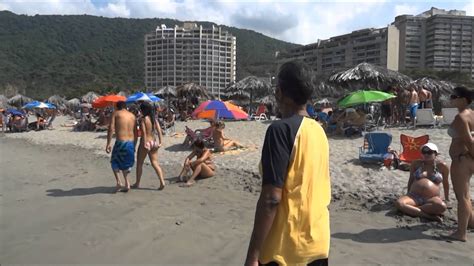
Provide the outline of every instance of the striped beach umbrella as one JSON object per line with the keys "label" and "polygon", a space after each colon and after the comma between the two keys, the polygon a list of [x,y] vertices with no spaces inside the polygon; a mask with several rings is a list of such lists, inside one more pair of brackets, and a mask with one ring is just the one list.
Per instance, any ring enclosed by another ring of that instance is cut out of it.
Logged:
{"label": "striped beach umbrella", "polygon": [[56,109],[56,108],[53,104],[49,103],[47,103],[36,101],[34,101],[27,104],[22,107],[24,109],[36,109],[34,108],[43,109]]}
{"label": "striped beach umbrella", "polygon": [[242,110],[237,106],[229,102],[225,102],[217,100],[209,100],[204,102],[197,108],[196,108],[192,114],[192,117],[196,118],[205,119],[215,119],[213,120],[222,119],[243,120],[247,120],[249,117],[247,113]]}
{"label": "striped beach umbrella", "polygon": [[150,93],[147,93],[139,92],[130,96],[126,99],[126,103],[134,103],[139,101],[156,102],[161,101],[162,99]]}

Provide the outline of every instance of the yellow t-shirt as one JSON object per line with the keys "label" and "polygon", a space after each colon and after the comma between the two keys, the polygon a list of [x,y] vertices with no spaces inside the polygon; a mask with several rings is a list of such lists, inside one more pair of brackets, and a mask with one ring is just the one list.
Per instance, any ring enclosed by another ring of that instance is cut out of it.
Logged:
{"label": "yellow t-shirt", "polygon": [[331,199],[331,194],[329,168],[329,145],[324,131],[315,120],[296,115],[295,116],[275,122],[267,130],[261,160],[262,169],[263,185],[271,185],[282,188],[282,197],[273,224],[260,253],[259,261],[264,264],[274,261],[281,265],[306,265],[315,260],[328,258],[330,242],[330,230],[328,206]]}

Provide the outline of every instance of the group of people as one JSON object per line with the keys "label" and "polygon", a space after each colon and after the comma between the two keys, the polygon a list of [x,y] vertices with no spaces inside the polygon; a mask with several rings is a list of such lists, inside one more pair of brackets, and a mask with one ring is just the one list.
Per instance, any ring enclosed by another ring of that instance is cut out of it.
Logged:
{"label": "group of people", "polygon": [[[469,107],[474,97],[474,92],[464,87],[456,87],[451,96],[452,105],[458,109],[459,113],[449,127],[447,133],[452,139],[449,152],[452,161],[450,168],[445,162],[438,160],[439,151],[437,146],[433,143],[427,143],[421,147],[423,159],[411,163],[409,180],[407,186],[407,194],[398,199],[395,204],[398,209],[407,214],[414,216],[419,216],[442,222],[441,216],[446,211],[447,207],[445,202],[449,200],[449,176],[451,173],[451,179],[456,198],[458,202],[458,228],[453,234],[446,236],[454,240],[466,241],[467,235],[467,228],[474,228],[474,218],[472,210],[469,189],[471,177],[474,173],[474,112]],[[440,188],[441,184],[443,185],[444,199],[440,196]]]}
{"label": "group of people", "polygon": [[394,94],[397,97],[382,102],[381,109],[382,116],[386,125],[406,125],[407,121],[407,112],[409,112],[409,120],[414,127],[418,109],[433,108],[433,97],[432,92],[423,87],[418,87],[412,84],[410,84],[407,89],[400,87],[393,87],[389,86],[385,92]]}
{"label": "group of people", "polygon": [[216,121],[210,120],[209,122],[210,124],[208,128],[202,129],[198,129],[194,131],[187,127],[185,132],[186,136],[184,140],[183,145],[189,145],[198,139],[202,140],[205,145],[212,147],[215,152],[224,152],[233,149],[245,148],[243,145],[236,141],[226,137],[224,134],[225,124],[223,121]]}
{"label": "group of people", "polygon": [[[257,203],[253,230],[248,249],[245,265],[328,265],[330,238],[329,206],[331,198],[329,163],[329,145],[326,134],[322,126],[307,114],[306,105],[312,94],[311,69],[298,61],[290,61],[281,66],[278,74],[275,95],[282,118],[273,122],[267,130],[263,145],[260,166],[262,181],[262,189]],[[452,139],[449,151],[452,160],[451,167],[438,159],[439,149],[434,143],[428,143],[422,147],[423,160],[412,162],[407,194],[396,201],[397,208],[410,215],[439,220],[439,216],[446,210],[445,200],[449,200],[449,174],[458,203],[458,229],[448,237],[462,241],[466,240],[468,227],[474,227],[474,221],[470,199],[469,188],[470,178],[474,172],[474,112],[468,107],[474,98],[473,91],[463,87],[457,87],[451,96],[452,103],[458,108],[459,112],[448,131]],[[108,130],[106,151],[112,154],[111,162],[117,183],[117,189],[127,191],[132,187],[139,187],[143,162],[147,153],[160,180],[160,189],[164,188],[163,174],[159,166],[157,153],[163,139],[159,125],[156,121],[152,106],[145,102],[140,105],[141,116],[137,119],[135,115],[126,110],[124,102],[118,102]],[[185,182],[185,186],[191,186],[198,176],[209,177],[215,174],[215,166],[212,159],[212,153],[200,137],[192,141],[192,151],[186,158],[179,177]],[[226,148],[225,136],[218,131],[224,129],[219,122],[211,123],[214,140],[219,147]],[[134,163],[135,146],[139,142],[137,158],[137,182],[131,186],[127,176]],[[125,183],[124,188],[119,177],[119,171],[123,172]],[[117,137],[112,150],[111,142],[113,131]],[[444,188],[444,201],[440,194],[441,183]]]}
{"label": "group of people", "polygon": [[[140,183],[143,170],[143,165],[147,155],[159,179],[160,184],[159,190],[164,189],[165,185],[164,175],[158,161],[158,151],[163,142],[163,133],[155,114],[155,108],[150,103],[146,102],[141,103],[139,107],[139,112],[137,116],[133,113],[127,110],[125,102],[118,102],[116,105],[116,110],[112,113],[107,135],[106,153],[111,153],[111,165],[116,181],[116,187],[117,191],[127,192],[132,188],[140,188]],[[205,147],[202,140],[198,139],[192,143],[193,151],[185,160],[184,166],[178,178],[185,182],[183,186],[191,186],[197,177],[206,178],[214,175],[215,167],[212,161],[212,155],[209,150]],[[139,144],[136,157],[136,182],[131,186],[128,176],[135,162],[135,152],[137,143]],[[125,184],[121,183],[120,172],[122,172]],[[112,137],[115,133],[115,143],[112,148]],[[188,175],[191,170],[192,175]]]}
{"label": "group of people", "polygon": [[34,114],[37,120],[30,123],[28,117],[29,113],[27,110],[23,111],[14,110],[14,112],[10,112],[4,109],[0,110],[0,122],[2,126],[1,129],[4,134],[7,130],[10,132],[24,132],[30,130],[35,130],[52,129],[53,122],[57,115],[57,111],[53,109],[37,110]]}

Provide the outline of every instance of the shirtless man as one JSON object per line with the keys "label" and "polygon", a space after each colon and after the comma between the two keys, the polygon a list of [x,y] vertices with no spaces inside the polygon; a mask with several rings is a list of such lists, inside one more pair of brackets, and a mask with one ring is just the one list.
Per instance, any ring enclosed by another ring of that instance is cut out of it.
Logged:
{"label": "shirtless man", "polygon": [[415,126],[416,114],[416,112],[418,108],[419,102],[419,98],[417,93],[415,90],[414,86],[411,86],[410,89],[410,100],[409,104],[410,114],[412,121],[413,126]]}
{"label": "shirtless man", "polygon": [[[125,102],[121,101],[116,104],[117,110],[112,114],[111,121],[108,128],[107,139],[106,152],[109,153],[112,151],[111,162],[112,169],[116,180],[116,185],[117,191],[124,192],[128,192],[130,188],[130,183],[127,176],[131,169],[134,163],[135,153],[135,148],[137,141],[137,129],[135,116],[130,112],[125,109]],[[125,181],[125,187],[123,187],[119,177],[119,173],[121,170]],[[116,139],[113,149],[111,145],[112,135],[115,131]]]}
{"label": "shirtless man", "polygon": [[233,140],[224,137],[223,130],[225,128],[225,124],[221,121],[219,121],[215,123],[215,128],[213,133],[213,137],[215,150],[219,152],[223,152],[235,147],[236,148],[243,148],[244,146],[237,142]]}
{"label": "shirtless man", "polygon": [[418,88],[417,91],[419,99],[420,105],[419,104],[419,109],[428,108],[432,108],[432,94],[430,91],[423,88]]}

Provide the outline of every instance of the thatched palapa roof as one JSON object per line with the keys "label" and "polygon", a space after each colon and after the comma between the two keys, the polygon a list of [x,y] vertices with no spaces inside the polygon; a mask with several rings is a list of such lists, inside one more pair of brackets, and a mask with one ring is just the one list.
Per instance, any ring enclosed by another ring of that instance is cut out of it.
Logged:
{"label": "thatched palapa roof", "polygon": [[177,95],[176,87],[174,86],[168,85],[152,93],[155,95],[166,98],[167,97],[176,97]]}
{"label": "thatched palapa roof", "polygon": [[209,99],[211,98],[206,88],[203,86],[193,83],[187,83],[176,88],[177,96],[180,98],[193,98],[195,97],[203,99]]}
{"label": "thatched palapa roof", "polygon": [[246,97],[250,98],[259,97],[263,97],[272,94],[271,83],[263,79],[258,78],[254,76],[249,76],[245,78],[230,86],[225,90],[225,94],[230,98],[241,98]]}
{"label": "thatched palapa roof", "polygon": [[82,103],[81,102],[78,98],[75,98],[68,100],[66,104],[69,108],[78,107],[80,107],[78,106]]}
{"label": "thatched palapa roof", "polygon": [[351,91],[362,89],[373,89],[384,90],[389,86],[406,86],[411,82],[411,78],[396,71],[390,70],[383,67],[377,66],[367,63],[361,63],[354,67],[344,71],[339,72],[329,77],[329,83],[338,87],[342,87]]}
{"label": "thatched palapa roof", "polygon": [[5,108],[5,109],[9,107],[8,104],[8,97],[7,99],[4,95],[0,95],[0,108]]}
{"label": "thatched palapa roof", "polygon": [[21,108],[24,105],[28,103],[33,101],[34,100],[26,96],[19,94],[17,94],[9,99],[7,103],[10,105]]}
{"label": "thatched palapa roof", "polygon": [[82,102],[91,103],[96,99],[100,97],[101,96],[96,93],[91,91],[87,93],[81,97],[81,100]]}
{"label": "thatched palapa roof", "polygon": [[59,108],[64,107],[66,105],[67,101],[66,99],[58,95],[53,95],[47,99],[47,102],[51,103],[55,105]]}

